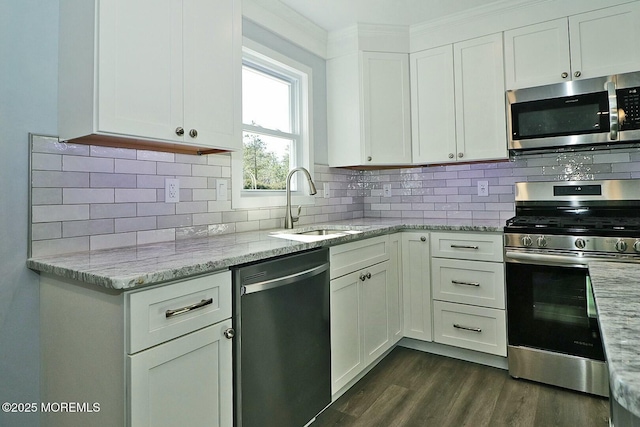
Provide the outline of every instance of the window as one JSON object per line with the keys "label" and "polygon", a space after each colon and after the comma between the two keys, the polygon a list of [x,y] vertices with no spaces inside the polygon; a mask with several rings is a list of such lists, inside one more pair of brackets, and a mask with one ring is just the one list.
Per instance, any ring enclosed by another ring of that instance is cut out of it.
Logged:
{"label": "window", "polygon": [[[311,75],[310,68],[245,38],[243,50],[242,83],[243,153],[233,153],[233,199],[234,207],[259,207],[284,205],[286,178],[291,169],[300,166],[306,167],[312,173],[310,106],[309,82]],[[313,203],[313,198],[309,198],[303,191],[297,192],[299,173],[293,176],[291,188],[295,203]]]}

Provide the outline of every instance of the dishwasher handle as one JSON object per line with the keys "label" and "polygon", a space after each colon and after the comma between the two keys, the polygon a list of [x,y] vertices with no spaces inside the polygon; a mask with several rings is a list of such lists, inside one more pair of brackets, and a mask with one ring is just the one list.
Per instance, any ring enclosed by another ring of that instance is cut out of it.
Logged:
{"label": "dishwasher handle", "polygon": [[252,284],[242,286],[241,291],[241,295],[245,295],[288,285],[300,280],[308,278],[321,274],[329,269],[329,263],[326,263],[319,266],[300,272],[289,275]]}

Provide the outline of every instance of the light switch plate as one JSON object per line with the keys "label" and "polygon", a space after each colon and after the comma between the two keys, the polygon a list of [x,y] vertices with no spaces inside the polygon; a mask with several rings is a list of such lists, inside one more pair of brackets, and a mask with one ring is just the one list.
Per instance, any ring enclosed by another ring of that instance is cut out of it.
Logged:
{"label": "light switch plate", "polygon": [[391,185],[390,183],[388,184],[383,184],[383,197],[391,197]]}
{"label": "light switch plate", "polygon": [[227,199],[227,194],[228,184],[226,179],[217,179],[216,184],[216,200],[219,201],[226,201]]}
{"label": "light switch plate", "polygon": [[489,186],[488,181],[478,181],[477,184],[477,192],[478,196],[489,196]]}

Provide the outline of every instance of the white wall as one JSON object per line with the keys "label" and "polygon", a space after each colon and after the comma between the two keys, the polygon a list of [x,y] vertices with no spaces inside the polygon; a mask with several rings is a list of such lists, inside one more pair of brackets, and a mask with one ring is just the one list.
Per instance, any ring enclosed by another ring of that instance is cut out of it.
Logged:
{"label": "white wall", "polygon": [[[38,275],[25,268],[27,251],[28,133],[57,134],[57,56],[58,0],[0,0],[0,184],[0,276],[0,402],[39,402],[39,314]],[[0,426],[39,426],[39,415],[9,414],[0,411]]]}

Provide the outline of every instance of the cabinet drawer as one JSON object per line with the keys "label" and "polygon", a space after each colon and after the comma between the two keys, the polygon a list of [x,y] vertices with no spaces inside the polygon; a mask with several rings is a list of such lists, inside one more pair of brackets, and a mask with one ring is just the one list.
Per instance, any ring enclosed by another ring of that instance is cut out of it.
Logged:
{"label": "cabinet drawer", "polygon": [[432,273],[433,299],[503,309],[505,308],[504,282],[504,264],[500,263],[473,261],[468,261],[439,258],[432,258]]}
{"label": "cabinet drawer", "polygon": [[219,273],[199,277],[162,286],[127,294],[125,302],[127,320],[129,324],[129,333],[127,341],[127,352],[131,354],[188,333],[231,317],[231,272],[227,270]]}
{"label": "cabinet drawer", "polygon": [[502,356],[506,356],[506,323],[504,310],[486,308],[438,301],[433,301],[434,315],[434,341],[445,344]]}
{"label": "cabinet drawer", "polygon": [[389,236],[385,235],[336,246],[330,248],[330,278],[333,279],[355,271],[389,259]]}
{"label": "cabinet drawer", "polygon": [[431,253],[432,257],[452,258],[482,261],[488,261],[503,262],[503,238],[502,234],[477,233],[431,233]]}

